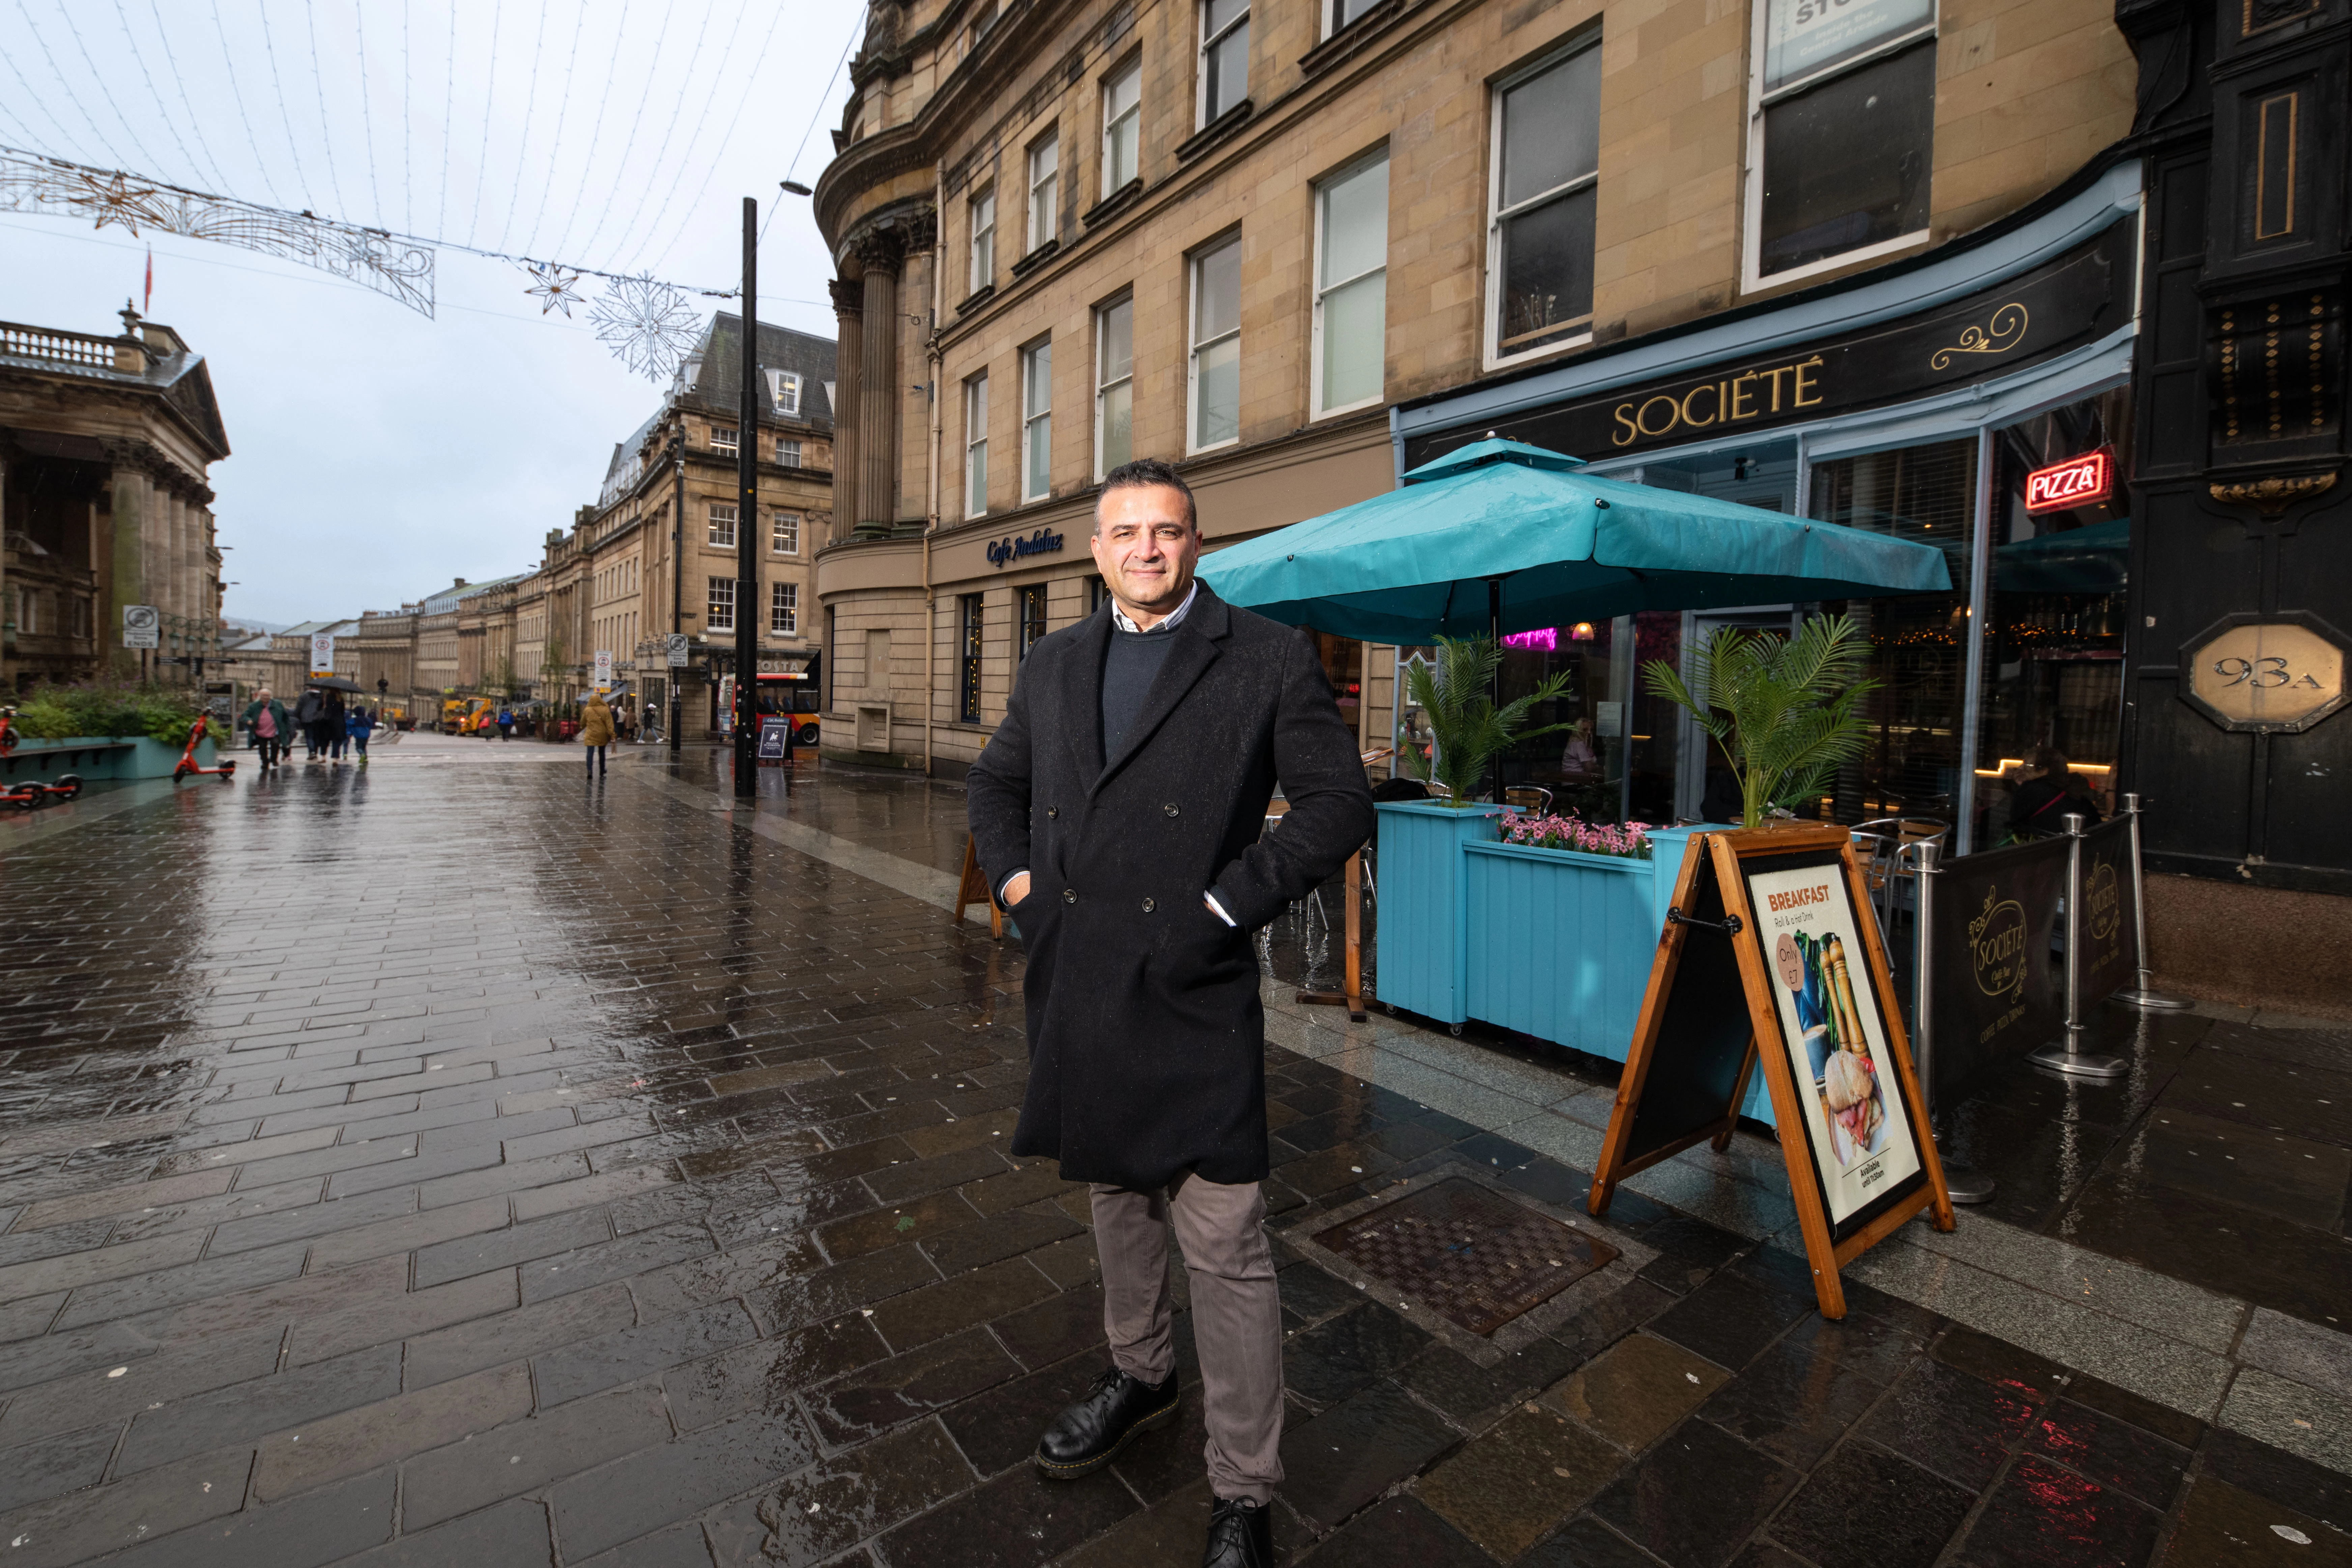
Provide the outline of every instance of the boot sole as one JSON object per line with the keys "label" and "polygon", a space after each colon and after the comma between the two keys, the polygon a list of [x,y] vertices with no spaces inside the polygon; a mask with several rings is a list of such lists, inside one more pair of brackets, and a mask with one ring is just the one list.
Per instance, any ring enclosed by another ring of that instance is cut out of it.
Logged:
{"label": "boot sole", "polygon": [[1100,1455],[1083,1461],[1065,1464],[1047,1459],[1041,1449],[1032,1457],[1045,1479],[1067,1480],[1082,1478],[1109,1464],[1140,1434],[1164,1425],[1177,1414],[1181,1401],[1172,1397],[1167,1405],[1135,1421],[1114,1445]]}

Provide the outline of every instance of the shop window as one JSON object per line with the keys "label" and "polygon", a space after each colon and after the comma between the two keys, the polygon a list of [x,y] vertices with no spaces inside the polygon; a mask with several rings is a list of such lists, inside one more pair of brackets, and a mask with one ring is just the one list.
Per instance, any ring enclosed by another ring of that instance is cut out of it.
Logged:
{"label": "shop window", "polygon": [[[2103,818],[2114,815],[2120,739],[2130,519],[2123,476],[2132,471],[2130,396],[2120,388],[1994,432],[1990,564],[1975,772],[1974,848],[1994,847],[2012,837],[2058,832],[2068,810]],[[2012,809],[2021,787],[2047,758],[2044,747],[2063,757],[2074,781],[2070,796],[2031,820],[2032,803],[2052,797],[2035,791],[2022,815]],[[2106,485],[2045,482],[2030,492],[2031,476],[2105,453]]]}
{"label": "shop window", "polygon": [[1973,543],[1978,440],[1972,437],[1813,463],[1809,516],[1936,547],[1943,552],[1955,592],[1829,602],[1821,610],[1848,613],[1872,643],[1868,676],[1878,683],[1864,700],[1871,734],[1864,756],[1840,771],[1828,796],[1799,806],[1799,815],[1852,823],[1884,816],[1926,816],[1954,824],[1961,790],[1963,710],[1969,617],[1967,595]]}
{"label": "shop window", "polygon": [[1023,351],[1023,500],[1043,500],[1050,495],[1052,465],[1051,444],[1052,345],[1048,339]]}
{"label": "shop window", "polygon": [[736,530],[739,514],[737,502],[709,502],[708,543],[713,547],[734,548],[736,541]]}
{"label": "shop window", "polygon": [[965,469],[966,516],[978,517],[986,513],[988,485],[988,397],[989,377],[983,373],[966,379],[964,417],[966,449]]}
{"label": "shop window", "polygon": [[1205,127],[1236,107],[1247,98],[1250,22],[1250,0],[1203,0],[1201,9],[1198,125]]}
{"label": "shop window", "polygon": [[982,668],[984,625],[984,599],[982,594],[967,594],[959,597],[960,648],[958,689],[959,717],[964,722],[979,722],[981,714]]}
{"label": "shop window", "polygon": [[1056,237],[1058,219],[1058,134],[1050,132],[1030,148],[1027,156],[1028,201],[1025,253],[1035,251]]}
{"label": "shop window", "polygon": [[976,293],[992,284],[995,267],[995,195],[992,187],[971,198],[969,206],[970,236],[968,293]]}
{"label": "shop window", "polygon": [[1319,415],[1380,402],[1383,396],[1385,352],[1385,280],[1389,210],[1389,163],[1386,149],[1318,186],[1317,205],[1317,265],[1314,328],[1314,406]]}
{"label": "shop window", "polygon": [[1045,584],[1025,585],[1017,591],[1015,599],[1017,661],[1024,662],[1034,646],[1046,634],[1047,589]]}
{"label": "shop window", "polygon": [[1192,265],[1191,345],[1189,384],[1191,408],[1191,450],[1205,450],[1239,438],[1239,319],[1241,240],[1237,235],[1194,257]]}
{"label": "shop window", "polygon": [[1133,301],[1129,296],[1098,309],[1096,314],[1097,355],[1096,431],[1096,479],[1129,460],[1132,455]]}
{"label": "shop window", "polygon": [[1105,580],[1098,574],[1089,574],[1086,579],[1086,604],[1087,615],[1091,615],[1101,608],[1109,596]]}
{"label": "shop window", "polygon": [[1601,53],[1597,35],[1581,40],[1563,58],[1556,58],[1495,89],[1488,287],[1490,363],[1588,339],[1592,317],[1594,221],[1597,190]]}
{"label": "shop window", "polygon": [[1101,195],[1106,199],[1139,176],[1141,66],[1138,60],[1105,85],[1103,92],[1103,163],[1101,178]]}
{"label": "shop window", "polygon": [[1859,259],[1925,239],[1928,220],[1936,84],[1936,0],[1867,0],[1851,5],[1822,0],[1759,0],[1755,82],[1750,132],[1749,286]]}

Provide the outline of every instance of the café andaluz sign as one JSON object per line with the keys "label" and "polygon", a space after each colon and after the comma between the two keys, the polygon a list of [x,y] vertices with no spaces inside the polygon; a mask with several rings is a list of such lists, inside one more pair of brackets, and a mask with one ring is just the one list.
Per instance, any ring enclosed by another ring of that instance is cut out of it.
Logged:
{"label": "caf\u00e9 andaluz sign", "polygon": [[1012,536],[988,542],[985,554],[992,565],[1002,568],[1016,560],[1036,554],[1058,552],[1064,548],[1064,534],[1041,527],[1025,538]]}
{"label": "caf\u00e9 andaluz sign", "polygon": [[1801,347],[1713,368],[1705,374],[1626,388],[1408,443],[1408,467],[1428,461],[1493,430],[1496,434],[1590,459],[1709,440],[1735,432],[1760,431],[1918,397],[2004,374],[2101,338],[2128,321],[2135,229],[2126,220],[2031,271],[1944,306]]}

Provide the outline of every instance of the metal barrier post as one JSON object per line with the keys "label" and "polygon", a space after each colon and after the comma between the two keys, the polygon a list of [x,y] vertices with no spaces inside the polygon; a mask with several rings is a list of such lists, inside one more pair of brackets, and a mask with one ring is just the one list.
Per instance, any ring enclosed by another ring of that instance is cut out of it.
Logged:
{"label": "metal barrier post", "polygon": [[2144,879],[2141,865],[2141,837],[2139,795],[2134,792],[2123,795],[2125,811],[2128,818],[2136,932],[2137,984],[2116,993],[2113,1000],[2149,1012],[2188,1011],[2193,1005],[2188,1000],[2155,990],[2149,967],[2146,927]]}
{"label": "metal barrier post", "polygon": [[2104,1079],[2123,1077],[2129,1066],[2116,1056],[2083,1052],[2080,1048],[2084,1027],[2081,992],[2081,953],[2083,888],[2082,843],[2084,819],[2080,814],[2066,814],[2063,819],[2069,844],[2066,893],[2065,1017],[2063,1044],[2042,1047],[2027,1058],[2034,1065],[2073,1076]]}
{"label": "metal barrier post", "polygon": [[[1915,847],[1915,948],[1913,1050],[1915,1068],[1923,1094],[1932,1136],[1935,1109],[1934,1058],[1933,963],[1935,924],[1933,879],[1937,873],[1938,847],[1931,839]],[[1942,1163],[1951,1202],[1966,1205],[1990,1202],[1997,1187],[1993,1178],[1948,1159]]]}

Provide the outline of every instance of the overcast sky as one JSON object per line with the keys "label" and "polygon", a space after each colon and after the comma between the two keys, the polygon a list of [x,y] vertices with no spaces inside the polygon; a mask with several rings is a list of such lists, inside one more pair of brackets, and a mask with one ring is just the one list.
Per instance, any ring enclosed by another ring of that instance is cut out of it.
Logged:
{"label": "overcast sky", "polygon": [[[856,0],[124,0],[118,5],[24,0],[0,27],[0,145],[432,239],[724,289],[738,280],[742,196],[776,214],[761,247],[761,320],[832,337],[827,260],[805,199],[782,195],[781,178],[815,184],[848,89],[839,62],[864,13]],[[656,406],[660,391],[596,342],[585,305],[544,317],[519,265],[440,249],[435,319],[330,274],[220,244],[94,226],[87,218],[0,213],[0,320],[112,334],[153,250],[152,319],[171,324],[206,359],[235,455],[213,469],[229,616],[279,624],[391,607],[464,577],[476,582],[535,567],[543,536],[595,497],[613,447]],[[695,298],[702,320],[734,302]]]}

